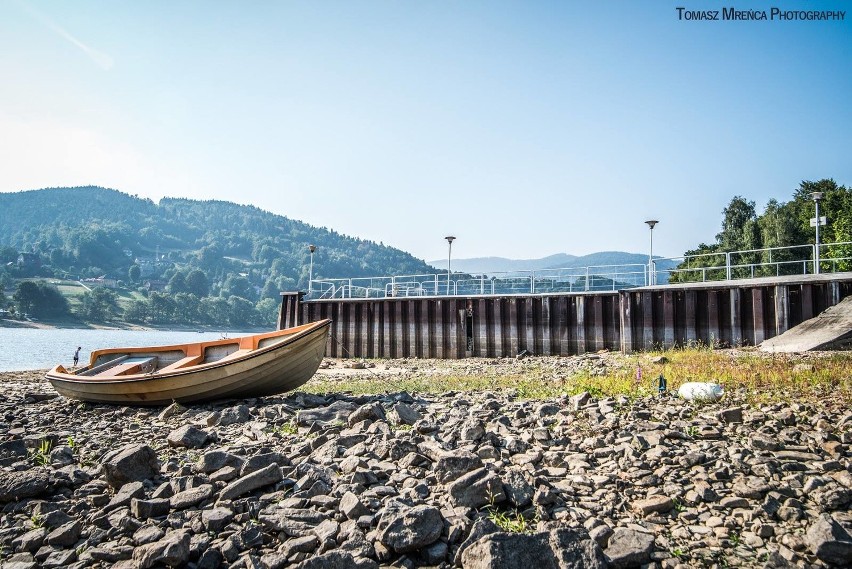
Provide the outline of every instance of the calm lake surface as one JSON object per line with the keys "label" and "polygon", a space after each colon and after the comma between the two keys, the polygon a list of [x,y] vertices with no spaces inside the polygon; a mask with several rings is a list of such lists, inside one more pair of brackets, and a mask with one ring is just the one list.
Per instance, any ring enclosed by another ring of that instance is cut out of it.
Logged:
{"label": "calm lake surface", "polygon": [[[219,339],[225,335],[221,332],[100,330],[78,329],[36,329],[0,328],[0,372],[51,368],[58,364],[69,366],[73,363],[73,355],[77,346],[82,347],[80,355],[80,365],[88,364],[90,353],[96,349],[116,347],[134,347],[177,344]],[[237,337],[245,333],[227,333],[228,337]]]}

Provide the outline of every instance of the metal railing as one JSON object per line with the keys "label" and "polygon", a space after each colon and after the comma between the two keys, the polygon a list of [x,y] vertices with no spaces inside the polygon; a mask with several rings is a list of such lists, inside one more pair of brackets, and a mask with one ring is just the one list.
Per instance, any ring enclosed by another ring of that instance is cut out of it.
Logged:
{"label": "metal railing", "polygon": [[558,292],[575,292],[613,290],[642,286],[648,282],[648,266],[643,264],[630,264],[571,268],[518,271],[473,275],[458,273],[449,276],[445,273],[337,279],[315,279],[309,284],[308,299],[409,297],[471,295],[543,294]]}
{"label": "metal railing", "polygon": [[[641,264],[611,265],[492,273],[476,275],[457,273],[448,276],[446,272],[429,274],[349,278],[343,279],[315,279],[310,281],[307,299],[315,300],[324,299],[368,298],[478,295],[545,294],[567,292],[611,291],[672,282],[703,282],[852,270],[852,242],[820,244],[819,257],[815,257],[816,245],[803,245],[703,254],[677,257],[655,258],[651,265]],[[676,265],[669,268],[659,268],[661,264]],[[815,258],[820,260],[817,268]]]}
{"label": "metal railing", "polygon": [[677,266],[670,269],[657,270],[652,267],[652,273],[656,278],[656,282],[701,282],[789,275],[812,274],[823,272],[835,272],[852,268],[852,242],[839,242],[819,245],[820,257],[815,257],[816,245],[811,244],[746,250],[654,259],[655,268],[661,261],[678,262]]}

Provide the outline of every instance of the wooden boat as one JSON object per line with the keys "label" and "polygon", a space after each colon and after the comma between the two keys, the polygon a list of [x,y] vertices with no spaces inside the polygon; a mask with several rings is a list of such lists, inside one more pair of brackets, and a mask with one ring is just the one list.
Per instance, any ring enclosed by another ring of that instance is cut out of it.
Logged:
{"label": "wooden boat", "polygon": [[45,375],[60,394],[69,398],[95,402],[131,405],[164,405],[172,402],[191,403],[222,399],[267,396],[289,391],[306,383],[315,373],[324,357],[331,320],[325,320],[279,331],[235,338],[170,346],[102,349],[92,352],[89,365],[71,372],[59,364]]}

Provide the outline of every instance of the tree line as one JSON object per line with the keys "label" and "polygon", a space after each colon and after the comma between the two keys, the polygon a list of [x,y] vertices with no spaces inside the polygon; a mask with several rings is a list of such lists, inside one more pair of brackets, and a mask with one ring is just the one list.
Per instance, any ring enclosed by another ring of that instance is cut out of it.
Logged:
{"label": "tree line", "polygon": [[[816,232],[810,221],[815,215],[814,192],[821,193],[820,216],[827,218],[827,224],[820,227],[820,243],[833,245],[820,248],[821,270],[852,270],[852,189],[838,184],[832,179],[822,179],[818,181],[802,181],[789,201],[769,200],[762,213],[758,213],[755,202],[740,196],[734,196],[722,213],[722,227],[712,244],[701,243],[696,248],[685,252],[684,256],[689,258],[677,266],[670,275],[670,282],[725,279],[726,263],[731,263],[733,277],[768,276],[803,273],[803,269],[812,272],[809,262],[813,257],[813,247],[796,247],[815,244]],[[695,267],[719,267],[704,274]],[[768,252],[767,248],[787,248]]]}

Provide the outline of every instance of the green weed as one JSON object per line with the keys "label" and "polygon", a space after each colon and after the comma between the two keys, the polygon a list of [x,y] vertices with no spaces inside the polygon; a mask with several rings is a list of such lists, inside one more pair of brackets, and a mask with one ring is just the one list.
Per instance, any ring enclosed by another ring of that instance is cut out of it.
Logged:
{"label": "green weed", "polygon": [[42,439],[38,448],[31,451],[31,457],[35,464],[42,466],[46,466],[50,464],[50,453],[52,449],[52,442],[48,439]]}

